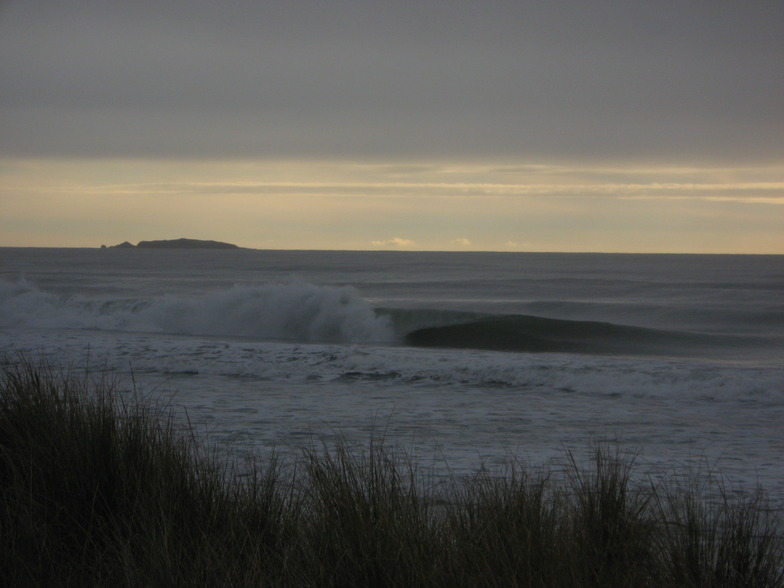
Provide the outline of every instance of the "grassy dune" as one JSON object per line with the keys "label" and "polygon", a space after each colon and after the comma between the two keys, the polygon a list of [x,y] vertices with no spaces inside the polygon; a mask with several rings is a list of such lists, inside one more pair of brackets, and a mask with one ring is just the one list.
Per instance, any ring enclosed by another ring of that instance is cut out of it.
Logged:
{"label": "grassy dune", "polygon": [[726,493],[704,478],[661,485],[634,476],[633,458],[599,448],[587,467],[573,461],[566,476],[517,467],[495,477],[481,469],[470,479],[454,479],[448,490],[436,489],[405,456],[372,440],[362,451],[344,444],[322,449],[306,448],[297,467],[282,468],[274,458],[253,464],[234,462],[207,449],[188,426],[150,397],[121,395],[110,378],[93,379],[55,371],[23,361],[5,362],[0,382],[0,584],[7,586],[484,586],[775,587],[784,584],[782,531],[760,492],[743,496]]}

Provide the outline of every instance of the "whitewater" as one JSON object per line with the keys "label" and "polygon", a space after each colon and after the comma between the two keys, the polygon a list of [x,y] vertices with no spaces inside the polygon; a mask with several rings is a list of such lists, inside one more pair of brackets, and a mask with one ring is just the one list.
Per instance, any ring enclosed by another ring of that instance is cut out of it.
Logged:
{"label": "whitewater", "polygon": [[363,446],[373,435],[402,448],[433,472],[471,473],[479,467],[500,468],[513,459],[536,465],[559,462],[566,450],[586,456],[593,443],[606,442],[637,453],[637,463],[656,476],[680,475],[686,467],[723,476],[730,485],[762,486],[781,508],[784,499],[784,256],[472,253],[0,248],[0,348],[5,362],[22,355],[81,370],[119,374],[122,386],[160,396],[184,411],[198,431],[256,453],[296,454],[304,446],[344,439]]}

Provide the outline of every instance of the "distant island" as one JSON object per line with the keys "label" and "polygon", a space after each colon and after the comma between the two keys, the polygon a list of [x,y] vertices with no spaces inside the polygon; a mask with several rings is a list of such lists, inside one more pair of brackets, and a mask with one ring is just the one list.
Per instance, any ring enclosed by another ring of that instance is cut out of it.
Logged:
{"label": "distant island", "polygon": [[122,248],[120,249],[135,248],[166,249],[240,249],[237,245],[218,241],[181,238],[170,240],[162,240],[140,241],[136,246],[127,241],[113,246],[102,245],[101,249],[112,248]]}

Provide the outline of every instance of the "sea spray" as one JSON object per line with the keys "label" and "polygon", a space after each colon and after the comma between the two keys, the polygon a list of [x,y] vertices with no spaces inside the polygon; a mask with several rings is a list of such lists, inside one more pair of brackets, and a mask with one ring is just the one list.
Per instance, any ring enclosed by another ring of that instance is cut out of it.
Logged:
{"label": "sea spray", "polygon": [[155,301],[140,316],[165,332],[204,335],[225,335],[253,338],[293,340],[311,342],[387,342],[392,340],[392,331],[387,319],[378,316],[367,302],[361,299],[355,290],[349,287],[331,288],[302,283],[249,287],[237,286],[195,298],[169,297]]}
{"label": "sea spray", "polygon": [[368,302],[362,299],[352,287],[327,287],[305,283],[271,284],[255,286],[237,286],[200,295],[168,295],[147,300],[123,299],[98,301],[82,296],[60,296],[41,290],[23,280],[18,282],[0,281],[0,326],[19,328],[53,328],[111,330],[191,335],[241,337],[256,339],[290,340],[304,342],[362,343],[389,343],[394,337],[389,319],[376,313]]}

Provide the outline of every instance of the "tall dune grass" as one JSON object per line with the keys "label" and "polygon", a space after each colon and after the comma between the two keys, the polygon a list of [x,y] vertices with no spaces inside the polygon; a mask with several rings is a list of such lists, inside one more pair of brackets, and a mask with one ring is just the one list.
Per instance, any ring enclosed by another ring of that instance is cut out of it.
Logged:
{"label": "tall dune grass", "polygon": [[86,377],[49,369],[23,360],[4,363],[0,389],[0,580],[3,586],[53,585],[62,586],[641,586],[774,587],[784,583],[784,556],[781,530],[761,492],[737,496],[701,477],[663,484],[635,477],[632,457],[599,448],[587,466],[572,458],[567,476],[513,465],[499,476],[480,468],[473,477],[453,479],[447,491],[427,481],[410,458],[374,439],[359,450],[344,442],[332,447],[306,448],[295,468],[283,468],[275,458],[253,463],[234,461],[206,448],[188,425],[149,396],[121,394],[111,379]]}

